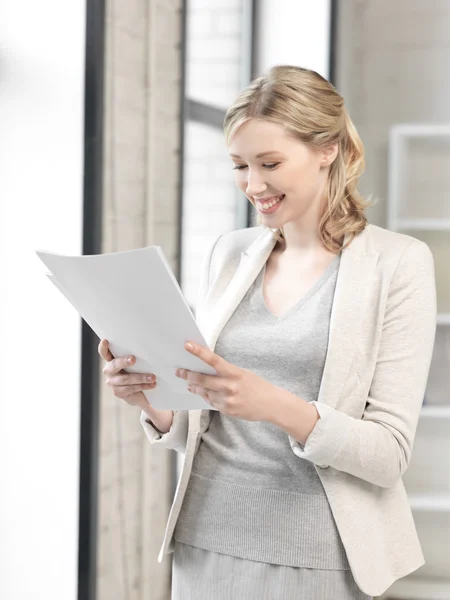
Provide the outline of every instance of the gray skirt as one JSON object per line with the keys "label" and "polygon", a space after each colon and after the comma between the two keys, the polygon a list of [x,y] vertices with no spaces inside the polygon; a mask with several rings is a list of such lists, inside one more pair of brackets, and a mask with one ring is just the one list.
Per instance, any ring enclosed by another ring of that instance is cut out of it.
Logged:
{"label": "gray skirt", "polygon": [[350,570],[326,570],[283,566],[243,559],[225,554],[213,552],[173,540],[175,544],[172,565],[172,600],[242,600],[373,600],[372,596],[365,595],[357,586]]}

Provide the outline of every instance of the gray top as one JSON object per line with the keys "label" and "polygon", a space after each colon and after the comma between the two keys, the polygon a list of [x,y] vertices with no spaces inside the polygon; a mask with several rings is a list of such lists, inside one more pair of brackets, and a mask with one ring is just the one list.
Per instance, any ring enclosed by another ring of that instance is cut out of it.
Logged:
{"label": "gray top", "polygon": [[[174,534],[176,540],[198,547],[243,558],[287,566],[345,570],[350,568],[323,487],[313,464],[296,456],[290,446],[287,433],[271,423],[247,421],[223,415],[215,410],[209,428],[202,436]],[[340,252],[309,291],[281,317],[277,317],[268,310],[262,294],[262,285],[266,264],[219,335],[214,351],[233,364],[251,370],[277,386],[282,387],[308,401],[317,400],[328,346],[329,323],[341,255]]]}

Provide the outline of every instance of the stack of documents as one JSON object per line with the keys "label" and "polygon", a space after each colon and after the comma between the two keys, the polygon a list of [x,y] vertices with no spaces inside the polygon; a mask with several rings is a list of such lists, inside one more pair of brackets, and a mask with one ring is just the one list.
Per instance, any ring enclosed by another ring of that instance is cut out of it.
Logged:
{"label": "stack of documents", "polygon": [[203,398],[187,391],[188,382],[174,375],[177,367],[206,374],[217,375],[216,371],[184,348],[184,344],[189,340],[208,347],[161,248],[157,245],[144,248],[120,252],[97,255],[67,256],[49,252],[35,251],[50,272],[47,276],[72,305],[100,339],[107,339],[113,357],[133,355],[137,358],[135,364],[124,371],[130,373],[154,373],[157,379],[157,387],[143,392],[147,399],[154,408],[180,410],[203,409],[215,410]]}

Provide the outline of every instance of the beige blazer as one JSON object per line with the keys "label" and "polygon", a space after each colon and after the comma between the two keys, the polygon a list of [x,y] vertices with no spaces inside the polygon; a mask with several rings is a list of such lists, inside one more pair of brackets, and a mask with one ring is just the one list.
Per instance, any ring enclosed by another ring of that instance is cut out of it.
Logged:
{"label": "beige blazer", "polygon": [[[304,447],[289,436],[291,448],[298,458],[312,462],[323,485],[356,582],[362,591],[373,596],[381,594],[395,581],[425,564],[402,478],[409,464],[432,356],[436,327],[436,295],[433,257],[428,245],[414,238],[369,224],[342,253],[331,317],[328,350],[317,405],[320,417]],[[266,262],[276,242],[273,231],[262,225],[225,233],[218,238],[205,258],[196,314],[198,324],[212,350],[221,331]],[[145,413],[141,413],[141,422],[150,442],[184,453],[184,463],[177,486],[158,560],[174,550],[173,533],[202,433],[208,428],[212,412],[208,410],[176,411],[171,431],[161,436],[145,419]]]}

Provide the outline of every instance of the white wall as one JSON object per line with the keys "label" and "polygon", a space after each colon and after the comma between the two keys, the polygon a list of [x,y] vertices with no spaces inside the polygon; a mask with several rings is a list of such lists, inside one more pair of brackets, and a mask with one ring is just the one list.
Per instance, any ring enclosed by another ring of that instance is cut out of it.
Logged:
{"label": "white wall", "polygon": [[58,0],[3,0],[0,7],[0,390],[0,599],[5,600],[73,600],[77,593],[78,497],[80,381],[80,317],[44,275],[46,270],[35,254],[36,249],[73,254],[82,253],[82,175],[83,170],[85,2],[62,2]]}
{"label": "white wall", "polygon": [[327,78],[329,74],[329,60],[330,0],[259,0],[258,5],[258,22],[256,36],[257,59],[256,68],[259,75],[268,70],[271,66],[279,64],[289,64],[312,69]]}

